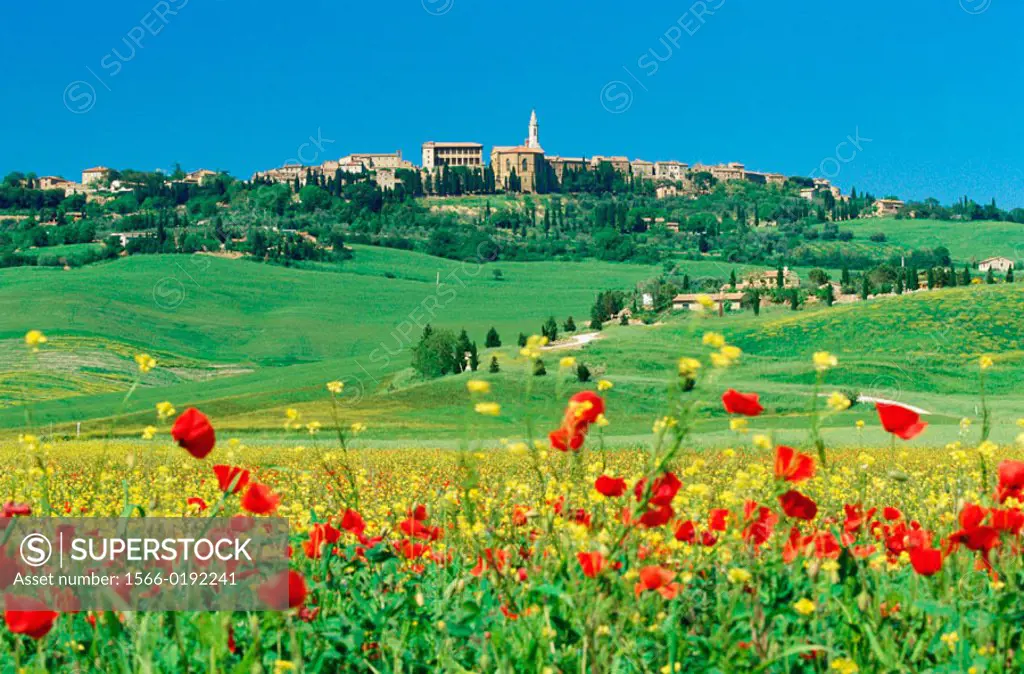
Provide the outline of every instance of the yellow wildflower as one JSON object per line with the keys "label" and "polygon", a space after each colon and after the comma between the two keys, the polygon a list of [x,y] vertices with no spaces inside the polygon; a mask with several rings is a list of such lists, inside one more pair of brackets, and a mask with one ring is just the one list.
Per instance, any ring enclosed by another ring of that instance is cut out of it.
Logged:
{"label": "yellow wildflower", "polygon": [[836,412],[839,412],[848,409],[851,405],[851,401],[843,394],[839,392],[833,392],[828,399],[828,404],[829,408]]}
{"label": "yellow wildflower", "polygon": [[834,670],[840,674],[856,674],[859,672],[859,668],[853,660],[846,658],[842,658],[831,661],[831,669]]}
{"label": "yellow wildflower", "polygon": [[156,360],[147,354],[143,353],[135,355],[134,359],[138,366],[141,373],[146,373],[152,370],[157,365]]}
{"label": "yellow wildflower", "polygon": [[813,354],[813,363],[816,371],[820,372],[824,372],[838,365],[838,358],[827,351],[820,351]]}
{"label": "yellow wildflower", "polygon": [[992,367],[994,363],[993,358],[988,355],[982,355],[979,360],[979,365],[982,370],[986,370]]}
{"label": "yellow wildflower", "polygon": [[498,416],[500,413],[500,406],[498,403],[488,402],[482,402],[475,405],[474,410],[479,414],[489,416]]}
{"label": "yellow wildflower", "polygon": [[726,344],[724,336],[716,332],[705,332],[702,338],[702,343],[713,348],[720,349]]}
{"label": "yellow wildflower", "polygon": [[573,368],[576,364],[576,359],[570,356],[566,356],[561,359],[559,363],[560,367],[566,369]]}
{"label": "yellow wildflower", "polygon": [[958,632],[954,631],[952,632],[946,633],[941,636],[940,639],[951,651],[956,651],[956,646],[959,640]]}
{"label": "yellow wildflower", "polygon": [[686,378],[690,379],[694,378],[701,367],[701,362],[693,358],[684,357],[679,360],[678,367],[679,375]]}
{"label": "yellow wildflower", "polygon": [[612,389],[614,385],[611,381],[604,379],[599,380],[597,385],[599,391],[606,391]]}
{"label": "yellow wildflower", "polygon": [[800,614],[806,616],[815,612],[816,606],[814,602],[806,598],[803,598],[793,604],[794,610]]}
{"label": "yellow wildflower", "polygon": [[705,294],[699,294],[696,299],[700,306],[704,309],[710,310],[715,308],[716,304],[709,295]]}
{"label": "yellow wildflower", "polygon": [[862,420],[857,420],[856,424],[855,424],[857,429],[860,430],[864,428],[865,424],[864,420],[860,419]]}
{"label": "yellow wildflower", "polygon": [[160,419],[168,419],[176,413],[174,406],[169,401],[163,401],[156,405],[157,414]]}
{"label": "yellow wildflower", "polygon": [[755,434],[753,437],[753,443],[755,447],[759,449],[766,450],[771,449],[773,444],[770,437],[766,435],[762,434]]}
{"label": "yellow wildflower", "polygon": [[751,580],[752,574],[747,570],[739,568],[731,568],[727,574],[727,578],[731,583],[738,584],[746,583]]}
{"label": "yellow wildflower", "polygon": [[367,428],[365,424],[358,422],[351,424],[350,428],[352,433],[357,434],[364,432]]}
{"label": "yellow wildflower", "polygon": [[34,351],[38,351],[39,347],[47,342],[47,338],[40,330],[31,330],[26,333],[24,340],[27,346]]}
{"label": "yellow wildflower", "polygon": [[520,353],[523,356],[532,359],[540,358],[541,348],[548,344],[548,338],[544,336],[533,335],[528,338],[525,346],[521,348]]}
{"label": "yellow wildflower", "polygon": [[740,418],[734,418],[730,420],[730,430],[735,432],[744,433],[748,431],[748,423],[746,419]]}
{"label": "yellow wildflower", "polygon": [[147,440],[152,440],[157,432],[157,428],[151,425],[144,428],[142,434],[142,439]]}
{"label": "yellow wildflower", "polygon": [[599,427],[607,427],[610,423],[606,416],[603,413],[598,415],[595,422]]}
{"label": "yellow wildflower", "polygon": [[490,383],[486,381],[473,379],[475,380],[469,380],[466,385],[469,392],[472,393],[476,393],[485,394],[490,392],[491,388]]}
{"label": "yellow wildflower", "polygon": [[310,435],[314,435],[318,433],[321,429],[322,425],[319,421],[312,421],[307,424],[306,427]]}
{"label": "yellow wildflower", "polygon": [[344,388],[344,383],[336,380],[336,381],[327,382],[326,387],[329,392],[336,395],[341,393]]}

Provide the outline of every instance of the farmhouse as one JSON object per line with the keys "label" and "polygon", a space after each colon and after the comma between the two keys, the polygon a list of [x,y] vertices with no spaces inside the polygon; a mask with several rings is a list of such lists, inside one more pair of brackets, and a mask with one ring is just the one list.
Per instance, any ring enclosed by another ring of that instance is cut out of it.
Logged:
{"label": "farmhouse", "polygon": [[[736,289],[741,290],[749,288],[755,288],[764,290],[778,288],[778,270],[769,270],[763,272],[747,276],[741,282],[737,283]],[[801,284],[798,274],[791,271],[787,266],[782,268],[783,288],[799,288]],[[723,289],[732,287],[726,284]]]}
{"label": "farmhouse", "polygon": [[894,216],[906,206],[904,201],[896,199],[879,199],[874,204],[876,217]]}
{"label": "farmhouse", "polygon": [[113,171],[106,167],[99,166],[83,170],[81,184],[86,187],[89,187],[96,183],[103,181]]}
{"label": "farmhouse", "polygon": [[980,262],[978,266],[979,270],[985,272],[990,270],[1004,273],[1014,268],[1014,262],[1008,258],[1004,257],[992,257]]}
{"label": "farmhouse", "polygon": [[712,310],[720,312],[724,310],[737,311],[741,309],[743,293],[737,292],[722,292],[714,295],[698,293],[680,294],[673,297],[673,310],[682,310],[698,311],[703,309],[705,304],[710,300]]}

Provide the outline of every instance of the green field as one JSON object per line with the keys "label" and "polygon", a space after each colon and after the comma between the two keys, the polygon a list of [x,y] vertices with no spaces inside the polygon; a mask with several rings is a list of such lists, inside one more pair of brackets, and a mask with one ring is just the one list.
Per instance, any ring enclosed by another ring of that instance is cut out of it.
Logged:
{"label": "green field", "polygon": [[[977,356],[995,353],[998,362],[988,378],[990,401],[997,414],[996,438],[1007,441],[1015,434],[1014,420],[1024,414],[1020,393],[1024,364],[1019,338],[1024,307],[1024,285],[975,286],[796,312],[783,307],[724,316],[668,315],[658,325],[607,326],[600,338],[581,349],[545,355],[549,376],[532,379],[532,393],[525,396],[523,367],[514,344],[517,334],[537,332],[545,317],[574,315],[582,328],[596,292],[628,288],[661,272],[661,268],[603,263],[461,263],[410,252],[357,246],[354,258],[333,271],[308,271],[205,256],[136,256],[72,271],[22,268],[0,270],[0,429],[24,428],[27,410],[36,428],[66,431],[79,421],[87,432],[103,432],[133,377],[132,354],[146,350],[162,364],[146,376],[128,404],[120,427],[128,434],[151,422],[156,401],[201,405],[228,432],[272,439],[282,438],[285,407],[297,407],[306,421],[329,422],[331,414],[323,384],[335,378],[347,383],[343,418],[369,425],[364,443],[452,444],[460,437],[466,416],[465,375],[421,382],[409,368],[411,351],[425,322],[455,330],[464,327],[481,346],[487,327],[496,326],[506,346],[481,353],[484,367],[497,355],[503,372],[477,375],[491,380],[505,413],[483,423],[482,432],[492,440],[517,434],[523,418],[538,409],[538,428],[557,422],[552,397],[562,398],[579,385],[557,375],[559,357],[570,353],[588,364],[594,375],[615,381],[608,434],[621,445],[641,441],[664,406],[665,391],[678,357],[701,352],[699,337],[704,330],[719,330],[746,352],[740,365],[719,375],[712,388],[734,387],[763,394],[767,413],[758,424],[796,442],[812,397],[811,353],[824,348],[840,356],[841,366],[829,375],[828,389],[908,402],[929,410],[934,428],[920,443],[955,441],[961,417],[977,417]],[[876,431],[853,432],[856,419],[874,422],[873,410],[862,404],[830,420],[833,443],[884,442]],[[718,405],[711,403],[697,443],[718,445],[746,440],[730,433]],[[680,261],[685,273],[727,276],[733,266],[707,261]],[[27,355],[20,337],[34,327],[51,338],[40,354]]]}
{"label": "green field", "polygon": [[[917,220],[886,218],[856,220],[840,223],[841,229],[851,229],[855,235],[855,250],[878,255],[898,254],[899,250],[928,249],[944,246],[950,250],[952,258],[958,262],[980,261],[989,257],[1002,256],[1018,261],[1024,259],[1024,224],[1006,222]],[[869,241],[869,237],[877,232],[885,233],[887,241],[881,243]]]}

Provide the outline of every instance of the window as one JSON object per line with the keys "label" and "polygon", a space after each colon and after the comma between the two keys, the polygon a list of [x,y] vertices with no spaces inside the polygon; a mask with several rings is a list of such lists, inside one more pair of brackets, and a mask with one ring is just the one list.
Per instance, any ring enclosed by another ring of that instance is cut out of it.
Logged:
{"label": "window", "polygon": [[522,161],[522,171],[525,175],[528,169],[528,161],[525,157]]}

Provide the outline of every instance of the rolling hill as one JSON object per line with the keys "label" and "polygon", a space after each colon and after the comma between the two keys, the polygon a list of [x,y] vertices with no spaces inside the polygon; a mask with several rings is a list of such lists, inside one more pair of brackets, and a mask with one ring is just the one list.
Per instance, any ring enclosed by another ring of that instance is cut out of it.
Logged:
{"label": "rolling hill", "polygon": [[[335,378],[347,382],[343,418],[369,424],[368,442],[454,442],[463,432],[467,406],[463,376],[424,382],[413,378],[407,365],[422,322],[455,329],[463,327],[482,345],[485,330],[494,324],[506,345],[482,355],[484,364],[497,355],[503,371],[487,375],[506,413],[484,421],[481,432],[492,438],[511,436],[528,412],[542,424],[557,423],[558,403],[575,385],[556,376],[558,353],[545,357],[550,376],[535,379],[529,396],[514,344],[518,332],[536,332],[547,315],[585,317],[598,290],[630,287],[637,281],[657,275],[659,268],[601,263],[499,263],[483,267],[402,251],[360,247],[340,271],[307,271],[204,256],[133,257],[68,272],[27,268],[0,271],[0,402],[0,429],[22,427],[27,393],[35,425],[84,423],[87,431],[106,427],[96,421],[115,413],[134,374],[130,356],[144,350],[159,358],[161,367],[147,375],[127,406],[126,432],[152,422],[156,401],[202,405],[227,432],[280,438],[285,406],[298,407],[306,421],[331,419],[323,383]],[[1012,439],[1014,420],[1023,413],[1024,356],[1019,345],[1024,285],[995,285],[953,289],[794,312],[782,307],[721,317],[676,314],[657,326],[610,326],[592,343],[574,354],[595,373],[614,380],[611,436],[624,443],[645,435],[664,406],[664,393],[678,357],[701,352],[700,333],[717,329],[745,350],[742,364],[719,376],[713,387],[758,391],[765,397],[767,415],[758,422],[784,436],[804,426],[814,379],[809,363],[812,352],[823,348],[839,355],[842,365],[828,377],[828,389],[903,400],[925,407],[939,430],[924,441],[955,439],[960,417],[977,415],[977,355],[996,353],[997,365],[988,376],[988,390],[999,421],[998,438]],[[727,433],[721,411],[712,403],[699,441],[718,444],[744,440]],[[832,420],[837,441],[852,441],[854,420],[873,417],[873,411],[861,405]],[[41,353],[29,357],[19,339],[30,328],[42,329],[52,340]]]}

